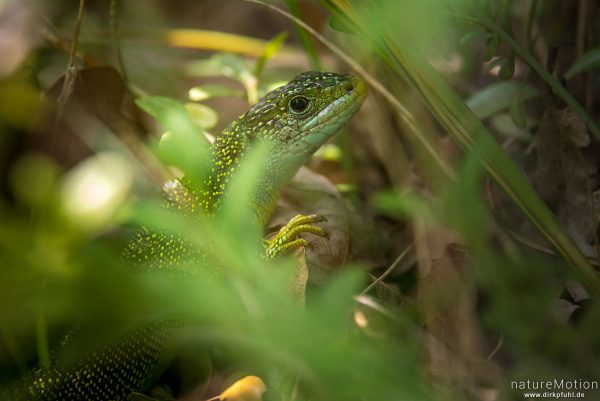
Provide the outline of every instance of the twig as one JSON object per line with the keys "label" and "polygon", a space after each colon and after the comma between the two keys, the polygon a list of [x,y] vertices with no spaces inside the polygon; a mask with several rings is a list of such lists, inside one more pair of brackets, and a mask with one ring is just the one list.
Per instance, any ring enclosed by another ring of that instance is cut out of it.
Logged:
{"label": "twig", "polygon": [[120,3],[119,0],[111,0],[110,13],[110,27],[114,50],[116,55],[118,66],[125,86],[129,88],[129,82],[121,49],[121,41],[119,29],[119,7]]}
{"label": "twig", "polygon": [[499,351],[503,344],[504,340],[504,337],[502,332],[496,346],[488,356],[485,360],[490,361],[498,351]]}
{"label": "twig", "polygon": [[57,100],[57,110],[54,128],[54,135],[56,134],[58,126],[63,114],[66,103],[73,90],[75,81],[77,74],[77,67],[75,66],[76,58],[76,50],[81,28],[85,6],[85,0],[80,0],[78,13],[73,38],[69,55],[68,64],[65,73],[62,90]]}
{"label": "twig", "polygon": [[386,270],[385,272],[378,277],[359,294],[363,295],[367,293],[386,278],[393,271],[406,255],[412,248],[414,244],[414,241],[404,250]]}

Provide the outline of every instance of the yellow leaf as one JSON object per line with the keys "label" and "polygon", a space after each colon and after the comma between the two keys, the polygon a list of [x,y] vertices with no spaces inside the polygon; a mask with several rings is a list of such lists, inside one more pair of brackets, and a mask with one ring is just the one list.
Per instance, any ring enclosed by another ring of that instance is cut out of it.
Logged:
{"label": "yellow leaf", "polygon": [[234,383],[224,391],[221,394],[218,399],[222,401],[261,401],[262,394],[266,391],[266,385],[258,376],[247,376]]}

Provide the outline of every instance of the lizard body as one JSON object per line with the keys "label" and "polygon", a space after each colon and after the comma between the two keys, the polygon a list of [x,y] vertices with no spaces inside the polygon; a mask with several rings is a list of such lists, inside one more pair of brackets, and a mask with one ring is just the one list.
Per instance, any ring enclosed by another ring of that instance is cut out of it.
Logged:
{"label": "lizard body", "polygon": [[[170,204],[187,213],[211,214],[218,209],[223,197],[228,195],[228,184],[244,156],[253,144],[259,141],[268,141],[271,145],[265,168],[251,202],[259,222],[264,225],[282,188],[322,144],[336,133],[357,111],[366,96],[366,88],[362,80],[353,76],[323,72],[308,72],[299,75],[287,84],[269,93],[228,127],[211,145],[210,174],[200,190],[189,187],[185,180],[168,183],[166,194]],[[164,365],[174,322],[165,321],[161,323],[143,325],[117,343],[99,350],[83,358],[75,367],[56,364],[51,368],[37,371],[21,390],[15,393],[13,400],[74,401],[123,401],[131,393],[145,390],[159,375]],[[160,234],[143,227],[124,250],[126,258],[136,264],[159,268],[173,267],[181,262],[182,254],[188,251],[186,241],[174,235]],[[275,241],[266,253],[273,255],[290,247],[280,241]]]}

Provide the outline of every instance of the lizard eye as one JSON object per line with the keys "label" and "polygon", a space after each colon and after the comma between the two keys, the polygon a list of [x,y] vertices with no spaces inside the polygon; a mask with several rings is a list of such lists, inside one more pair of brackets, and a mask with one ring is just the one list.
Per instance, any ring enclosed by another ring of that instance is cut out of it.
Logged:
{"label": "lizard eye", "polygon": [[304,96],[295,96],[290,100],[289,105],[290,110],[294,113],[299,114],[300,114],[306,111],[309,105],[309,99]]}

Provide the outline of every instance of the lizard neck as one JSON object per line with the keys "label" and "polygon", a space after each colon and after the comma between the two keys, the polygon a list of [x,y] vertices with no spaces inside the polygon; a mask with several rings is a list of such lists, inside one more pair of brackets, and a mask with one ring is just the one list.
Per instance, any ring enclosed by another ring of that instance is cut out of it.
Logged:
{"label": "lizard neck", "polygon": [[[231,178],[238,168],[253,142],[257,140],[252,134],[239,128],[239,123],[235,122],[220,134],[211,147],[210,173],[204,187],[200,201],[202,210],[207,214],[213,214],[220,206],[222,199],[228,195]],[[303,157],[292,157],[286,156],[283,161],[280,149],[272,149],[264,163],[263,169],[256,185],[256,189],[250,199],[251,207],[259,223],[264,226],[272,211],[280,192],[310,155]]]}
{"label": "lizard neck", "polygon": [[200,198],[201,207],[206,214],[213,214],[219,207],[222,199],[227,192],[230,179],[239,166],[240,161],[246,152],[250,143],[250,141],[247,134],[238,129],[237,122],[234,122],[218,136],[211,147],[210,158],[210,171],[201,197]]}

